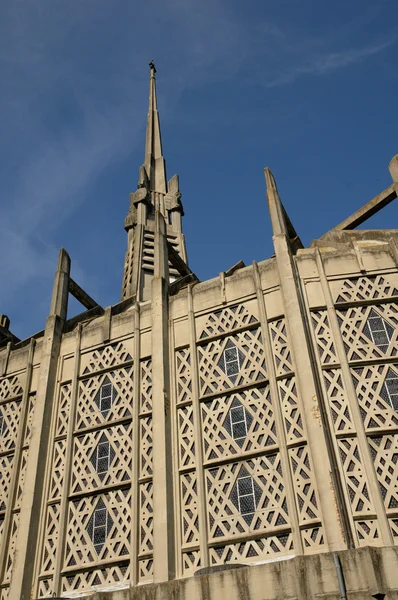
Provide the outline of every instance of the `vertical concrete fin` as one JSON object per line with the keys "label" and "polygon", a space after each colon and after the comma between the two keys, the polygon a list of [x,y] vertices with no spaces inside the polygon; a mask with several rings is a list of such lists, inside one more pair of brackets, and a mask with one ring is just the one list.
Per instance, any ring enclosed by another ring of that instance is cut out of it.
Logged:
{"label": "vertical concrete fin", "polygon": [[169,191],[174,193],[176,194],[180,193],[179,186],[179,178],[178,174],[176,174],[172,176],[168,183],[168,187]]}
{"label": "vertical concrete fin", "polygon": [[169,279],[168,254],[167,241],[166,226],[164,218],[156,201],[157,206],[155,213],[155,224],[154,247],[154,278],[164,278],[168,283]]}
{"label": "vertical concrete fin", "polygon": [[296,232],[284,208],[279,195],[275,179],[269,168],[265,168],[264,171],[266,181],[268,205],[271,221],[274,236],[280,235],[284,235],[289,239],[291,248],[294,254],[299,248],[303,248],[301,241]]}
{"label": "vertical concrete fin", "polygon": [[287,234],[285,221],[284,221],[282,209],[282,205],[277,188],[275,179],[269,168],[265,168],[264,171],[266,181],[268,205],[271,221],[273,232],[274,235]]}
{"label": "vertical concrete fin", "polygon": [[50,307],[50,315],[59,316],[63,320],[65,320],[67,315],[69,279],[70,273],[71,261],[69,256],[65,249],[61,247],[58,257],[58,263],[54,281],[51,304]]}
{"label": "vertical concrete fin", "polygon": [[149,64],[150,68],[149,108],[148,111],[146,135],[145,154],[145,166],[149,181],[151,191],[159,192],[165,195],[167,191],[166,180],[166,171],[165,162],[162,151],[162,147],[159,114],[157,108],[156,83],[155,75],[156,71],[155,64],[151,61]]}
{"label": "vertical concrete fin", "polygon": [[154,496],[153,501],[153,514],[154,582],[156,583],[173,579],[175,575],[174,520],[173,479],[170,475],[172,471],[172,437],[170,408],[169,335],[169,323],[168,284],[169,280],[167,239],[165,221],[161,211],[162,194],[155,192],[154,255],[154,276],[151,282],[152,352],[153,386],[152,391],[154,400],[153,405],[153,479]]}
{"label": "vertical concrete fin", "polygon": [[58,265],[54,281],[52,300],[41,346],[41,355],[36,396],[36,402],[31,425],[31,434],[29,451],[26,466],[26,474],[20,503],[20,522],[10,586],[9,600],[31,599],[33,568],[29,568],[37,551],[43,493],[49,447],[52,414],[57,394],[57,374],[63,330],[67,312],[70,265],[71,261],[66,251],[62,248],[59,253]]}

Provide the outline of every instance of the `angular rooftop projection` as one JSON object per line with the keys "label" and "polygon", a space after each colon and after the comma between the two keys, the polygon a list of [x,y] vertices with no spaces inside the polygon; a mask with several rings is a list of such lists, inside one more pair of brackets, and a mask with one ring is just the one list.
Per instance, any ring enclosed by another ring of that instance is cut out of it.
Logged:
{"label": "angular rooftop projection", "polygon": [[335,233],[342,232],[352,231],[357,227],[365,222],[397,198],[398,194],[398,155],[394,156],[389,165],[389,169],[393,182],[392,184],[380,193],[331,230],[324,234],[320,239],[323,240],[327,240],[332,239]]}

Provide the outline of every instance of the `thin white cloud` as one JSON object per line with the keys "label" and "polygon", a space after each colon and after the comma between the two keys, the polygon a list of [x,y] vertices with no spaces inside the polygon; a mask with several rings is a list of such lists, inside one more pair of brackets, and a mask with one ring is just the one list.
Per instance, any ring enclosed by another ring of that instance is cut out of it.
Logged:
{"label": "thin white cloud", "polygon": [[[100,76],[95,77],[81,66],[82,54],[65,51],[70,44],[68,37],[76,35],[76,28],[90,27],[92,15],[77,9],[66,13],[58,2],[58,11],[48,4],[48,10],[40,9],[35,5],[21,0],[10,6],[0,29],[0,73],[3,85],[0,100],[0,112],[3,116],[0,125],[0,164],[2,186],[0,197],[2,233],[0,237],[0,254],[3,258],[0,264],[0,312],[7,312],[7,306],[19,302],[19,292],[32,282],[44,279],[50,288],[59,249],[53,243],[54,234],[86,198],[98,175],[114,161],[130,151],[143,119],[138,120],[133,102],[133,82],[118,78],[118,96],[103,98],[104,82]],[[68,94],[79,118],[79,123],[74,127],[67,127],[68,118],[56,104],[62,101],[60,90]],[[73,267],[75,275],[77,270],[81,284],[89,277],[74,260]],[[118,74],[108,70],[107,82],[110,86]],[[48,122],[48,115],[59,110],[54,122]],[[37,305],[40,305],[40,294],[49,294],[38,289]],[[126,93],[120,94],[121,80]],[[94,13],[100,3],[91,6]]]}
{"label": "thin white cloud", "polygon": [[[2,190],[1,197],[3,234],[0,238],[0,255],[9,257],[0,264],[0,300],[3,311],[25,285],[44,277],[50,284],[56,262],[57,250],[53,243],[53,232],[60,228],[67,217],[78,209],[98,176],[112,162],[132,150],[145,120],[144,112],[136,112],[135,101],[141,106],[142,98],[134,96],[134,69],[145,68],[144,49],[135,53],[131,66],[131,81],[126,81],[127,51],[124,65],[116,65],[113,55],[102,56],[105,74],[107,91],[100,72],[92,72],[93,62],[84,62],[98,36],[97,50],[101,53],[103,32],[111,15],[108,2],[74,3],[74,10],[65,9],[62,4],[46,4],[45,8],[21,0],[11,6],[0,30],[0,70],[5,86],[0,102],[0,113],[7,116],[0,125],[2,144],[0,151],[18,165],[15,169],[15,180]],[[211,76],[207,69],[236,52],[242,32],[238,24],[210,2],[184,2],[172,0],[167,11],[162,11],[162,4],[155,0],[150,4],[158,6],[158,23],[153,23],[154,29],[173,12],[175,23],[186,32],[184,63],[193,65],[196,75],[195,81]],[[63,127],[61,111],[55,127],[46,121],[59,102],[57,90],[65,90],[65,94],[73,95],[77,109],[81,115],[81,124],[74,130]],[[174,99],[191,84],[188,77],[179,78],[180,70],[175,70],[178,83],[166,81],[166,93],[171,90]],[[81,54],[71,44],[75,38],[83,45]],[[173,38],[169,41],[176,51],[182,40]],[[123,48],[132,42],[130,36],[120,43]],[[80,281],[91,277],[80,270]],[[17,140],[14,144],[4,144],[4,140]],[[230,69],[235,69],[234,61],[229,62]],[[129,12],[128,5],[124,5],[125,12]],[[192,23],[192,9],[196,17]],[[229,70],[220,64],[220,69]]]}
{"label": "thin white cloud", "polygon": [[352,49],[341,52],[332,52],[316,58],[306,64],[298,66],[283,73],[279,76],[267,83],[267,87],[275,87],[291,83],[303,76],[309,75],[322,76],[334,71],[351,66],[381,52],[396,42],[392,39],[377,45],[372,45],[356,49]]}
{"label": "thin white cloud", "polygon": [[101,171],[128,149],[131,131],[126,129],[126,121],[132,114],[128,107],[124,106],[116,113],[108,115],[86,114],[85,123],[81,130],[74,135],[66,134],[54,144],[47,137],[32,156],[29,162],[24,164],[16,184],[10,191],[9,201],[2,196],[5,205],[2,216],[2,227],[3,233],[0,237],[0,255],[9,257],[7,261],[2,261],[2,280],[7,282],[0,290],[0,303],[11,297],[22,286],[42,273],[52,272],[55,264],[56,251],[52,244],[39,244],[39,237],[61,226],[63,222],[78,206],[83,201],[86,190],[93,185]]}

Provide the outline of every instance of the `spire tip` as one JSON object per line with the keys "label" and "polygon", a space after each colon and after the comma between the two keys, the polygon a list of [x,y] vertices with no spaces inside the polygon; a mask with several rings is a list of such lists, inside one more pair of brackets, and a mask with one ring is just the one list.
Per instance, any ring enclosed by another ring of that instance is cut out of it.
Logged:
{"label": "spire tip", "polygon": [[156,68],[154,62],[155,61],[151,61],[147,64],[149,64],[151,72],[151,75],[156,73]]}
{"label": "spire tip", "polygon": [[264,169],[264,171],[266,182],[267,189],[271,188],[276,190],[277,188],[274,176],[273,175],[269,168],[268,167]]}

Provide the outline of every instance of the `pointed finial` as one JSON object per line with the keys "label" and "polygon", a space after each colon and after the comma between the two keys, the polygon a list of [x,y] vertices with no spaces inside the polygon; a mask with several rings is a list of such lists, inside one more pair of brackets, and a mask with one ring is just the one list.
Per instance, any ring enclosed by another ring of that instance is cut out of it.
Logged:
{"label": "pointed finial", "polygon": [[264,171],[266,181],[268,205],[274,237],[281,234],[287,235],[291,248],[294,254],[298,248],[303,248],[301,241],[296,232],[284,208],[279,195],[275,179],[269,168],[265,168]]}
{"label": "pointed finial", "polygon": [[276,182],[274,177],[270,169],[268,167],[264,169],[264,171],[266,182],[267,189],[272,189],[277,190]]}
{"label": "pointed finial", "polygon": [[162,149],[159,116],[157,108],[156,87],[156,81],[155,77],[156,69],[153,61],[150,61],[149,104],[147,123],[145,151],[145,167],[149,182],[151,191],[156,191],[163,194],[167,193],[166,180],[165,164]]}
{"label": "pointed finial", "polygon": [[284,218],[282,204],[278,192],[275,179],[269,168],[265,168],[264,172],[266,183],[268,204],[273,232],[274,235],[278,235],[286,232],[286,223]]}

